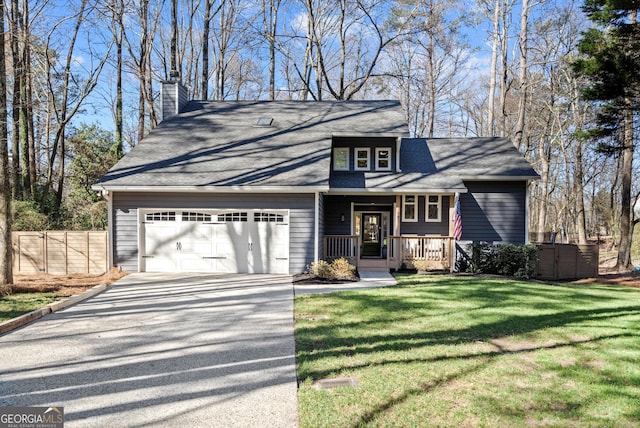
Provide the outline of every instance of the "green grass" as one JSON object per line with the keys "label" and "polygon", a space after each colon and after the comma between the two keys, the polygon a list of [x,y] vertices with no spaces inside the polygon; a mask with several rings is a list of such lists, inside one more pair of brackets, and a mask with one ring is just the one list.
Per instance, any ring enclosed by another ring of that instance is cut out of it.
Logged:
{"label": "green grass", "polygon": [[20,293],[12,294],[0,297],[0,322],[6,321],[32,311],[38,309],[63,297],[58,294],[50,292],[44,293],[32,292],[34,293]]}
{"label": "green grass", "polygon": [[[458,276],[400,276],[398,287],[297,297],[295,302],[298,375],[301,382],[299,392],[299,415],[301,427],[414,426],[502,426],[619,427],[640,426],[640,289],[595,284],[575,286]],[[312,385],[316,380],[338,376],[355,377],[361,386],[316,390]],[[328,319],[298,317],[305,314],[328,315]]]}

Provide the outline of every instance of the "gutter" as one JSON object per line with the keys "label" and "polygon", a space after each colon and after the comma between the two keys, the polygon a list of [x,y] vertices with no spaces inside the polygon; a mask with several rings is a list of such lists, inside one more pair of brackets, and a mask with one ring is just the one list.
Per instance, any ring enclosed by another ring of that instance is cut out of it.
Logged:
{"label": "gutter", "polygon": [[91,187],[94,191],[126,192],[176,192],[199,193],[223,193],[246,192],[281,193],[306,193],[325,192],[329,190],[329,186],[293,186],[289,187],[283,186],[210,186],[122,186],[116,185],[112,186],[103,184],[96,184]]}

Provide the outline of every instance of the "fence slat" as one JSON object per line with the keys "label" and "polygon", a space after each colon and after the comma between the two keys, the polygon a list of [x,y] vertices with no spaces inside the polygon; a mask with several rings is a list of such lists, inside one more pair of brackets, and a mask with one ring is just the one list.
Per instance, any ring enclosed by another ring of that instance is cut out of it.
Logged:
{"label": "fence slat", "polygon": [[537,278],[545,280],[552,280],[575,279],[596,277],[598,275],[599,255],[599,250],[598,245],[592,244],[583,245],[569,244],[538,244]]}
{"label": "fence slat", "polygon": [[55,274],[69,274],[76,273],[101,274],[107,271],[108,240],[106,231],[56,231],[34,232],[19,231],[12,233],[13,269],[15,274],[29,274],[45,272]]}

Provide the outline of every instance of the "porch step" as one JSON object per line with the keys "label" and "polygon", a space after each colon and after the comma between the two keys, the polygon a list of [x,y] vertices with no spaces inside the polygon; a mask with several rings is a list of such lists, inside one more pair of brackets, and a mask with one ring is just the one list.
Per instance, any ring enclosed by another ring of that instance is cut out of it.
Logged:
{"label": "porch step", "polygon": [[360,278],[360,282],[374,286],[383,286],[396,285],[397,282],[393,276],[388,271],[375,271],[367,270],[365,271],[359,271]]}
{"label": "porch step", "polygon": [[390,269],[387,267],[372,267],[366,266],[368,267],[361,267],[357,270],[360,274],[370,272],[382,272],[389,273]]}

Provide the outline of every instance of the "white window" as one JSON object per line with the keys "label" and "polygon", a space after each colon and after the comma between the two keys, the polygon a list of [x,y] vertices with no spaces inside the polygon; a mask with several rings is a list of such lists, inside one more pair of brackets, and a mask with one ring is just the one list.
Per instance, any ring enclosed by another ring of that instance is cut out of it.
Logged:
{"label": "white window", "polygon": [[370,170],[370,148],[355,148],[355,170]]}
{"label": "white window", "polygon": [[413,195],[403,195],[402,212],[402,222],[417,222],[418,215],[417,212],[417,196]]}
{"label": "white window", "polygon": [[176,212],[156,212],[152,213],[147,213],[145,216],[145,220],[148,221],[175,221],[176,219]]}
{"label": "white window", "polygon": [[283,223],[284,221],[284,215],[272,213],[260,212],[255,212],[254,215],[254,222],[258,222],[279,223]]}
{"label": "white window", "polygon": [[427,222],[441,222],[441,195],[426,195],[425,220]]}
{"label": "white window", "polygon": [[333,168],[337,171],[349,171],[349,148],[343,147],[334,148]]}
{"label": "white window", "polygon": [[248,213],[246,212],[230,212],[228,213],[222,214],[218,214],[218,221],[221,222],[247,222],[248,220]]}
{"label": "white window", "polygon": [[211,215],[209,214],[197,212],[182,212],[182,221],[185,222],[210,222],[211,220]]}
{"label": "white window", "polygon": [[376,170],[383,171],[391,171],[391,148],[385,147],[376,148]]}

